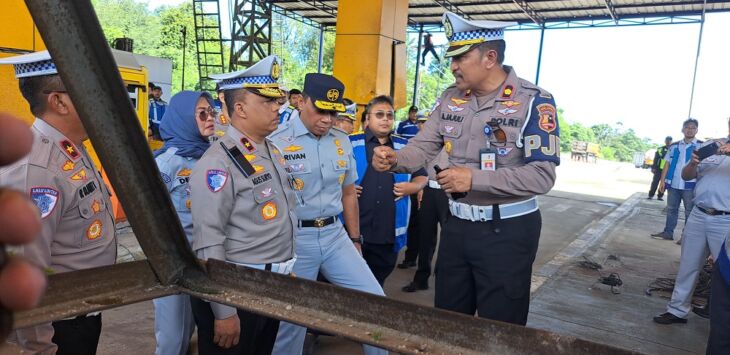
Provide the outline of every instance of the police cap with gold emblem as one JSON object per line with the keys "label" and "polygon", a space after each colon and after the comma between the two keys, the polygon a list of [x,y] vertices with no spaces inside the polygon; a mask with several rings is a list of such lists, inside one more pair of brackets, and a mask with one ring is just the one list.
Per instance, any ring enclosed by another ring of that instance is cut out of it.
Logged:
{"label": "police cap with gold emblem", "polygon": [[338,117],[339,117],[351,120],[351,121],[355,121],[355,117],[357,112],[357,106],[356,102],[346,106],[346,108],[345,112],[339,113],[338,112]]}
{"label": "police cap with gold emblem", "polygon": [[13,64],[16,78],[23,78],[47,75],[54,75],[58,73],[55,64],[52,60],[48,50],[4,58],[0,58],[0,64]]}
{"label": "police cap with gold emblem", "polygon": [[343,102],[344,88],[344,84],[333,76],[319,73],[308,73],[305,77],[303,92],[309,97],[317,108],[321,110],[330,111],[345,112],[346,108]]}
{"label": "police cap with gold emblem", "polygon": [[283,91],[281,90],[278,82],[281,72],[280,59],[276,56],[272,55],[264,58],[255,64],[246,69],[234,72],[210,75],[211,78],[217,81],[219,90],[246,89],[259,95],[267,97],[280,98],[285,96]]}
{"label": "police cap with gold emblem", "polygon": [[467,20],[451,12],[445,12],[442,19],[446,36],[449,42],[449,46],[446,51],[444,56],[448,58],[466,53],[477,45],[484,42],[504,39],[504,28],[518,24],[515,22],[491,21],[485,20],[475,21]]}

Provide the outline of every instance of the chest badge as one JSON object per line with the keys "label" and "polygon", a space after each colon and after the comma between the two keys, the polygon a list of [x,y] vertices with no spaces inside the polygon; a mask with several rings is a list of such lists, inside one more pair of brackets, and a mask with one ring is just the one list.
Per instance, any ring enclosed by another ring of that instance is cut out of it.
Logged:
{"label": "chest badge", "polygon": [[70,171],[74,169],[75,167],[75,163],[70,160],[67,160],[62,167],[62,170],[65,171]]}
{"label": "chest badge", "polygon": [[191,174],[191,169],[185,168],[183,169],[181,169],[177,174],[178,177],[189,177]]}
{"label": "chest badge", "polygon": [[340,174],[338,177],[338,181],[340,185],[342,185],[345,179],[345,174]]}
{"label": "chest badge", "polygon": [[451,110],[449,111],[456,112],[460,112],[464,110],[465,108],[466,107],[462,107],[451,105],[447,105],[447,107]]}
{"label": "chest badge", "polygon": [[276,203],[272,201],[270,201],[263,205],[262,209],[261,210],[261,215],[263,219],[267,221],[270,220],[275,219],[278,214],[278,209]]}
{"label": "chest badge", "polygon": [[87,177],[86,170],[82,168],[82,169],[77,172],[71,176],[71,180],[78,181],[82,181],[87,179]]}
{"label": "chest badge", "polygon": [[304,181],[300,178],[295,178],[293,181],[293,187],[294,189],[299,191],[303,190],[304,186]]}
{"label": "chest badge", "polygon": [[447,154],[451,155],[452,149],[452,142],[450,141],[446,141],[444,144],[444,149],[445,149]]}
{"label": "chest badge", "polygon": [[336,147],[341,147],[341,141],[338,139],[334,139],[334,143]]}
{"label": "chest badge", "polygon": [[92,207],[92,211],[95,213],[99,213],[101,210],[101,204],[98,200],[94,200],[91,207]]}
{"label": "chest badge", "polygon": [[285,152],[295,152],[299,151],[303,149],[301,146],[293,145],[291,145],[285,148],[284,149]]}
{"label": "chest badge", "polygon": [[103,229],[103,225],[101,221],[97,219],[88,227],[86,232],[86,236],[88,240],[95,240],[101,237]]}
{"label": "chest badge", "polygon": [[337,149],[337,153],[339,156],[343,156],[344,154],[345,153],[343,148],[339,147]]}
{"label": "chest badge", "polygon": [[465,100],[457,98],[453,98],[449,99],[456,105],[459,106],[463,104],[468,102],[468,100]]}
{"label": "chest badge", "polygon": [[518,110],[513,108],[505,107],[506,108],[499,109],[498,112],[503,115],[510,115],[515,113],[519,111]]}
{"label": "chest badge", "polygon": [[48,187],[34,187],[30,189],[30,196],[34,203],[38,208],[40,212],[41,219],[45,218],[51,214],[55,208],[59,199],[60,194],[58,190]]}

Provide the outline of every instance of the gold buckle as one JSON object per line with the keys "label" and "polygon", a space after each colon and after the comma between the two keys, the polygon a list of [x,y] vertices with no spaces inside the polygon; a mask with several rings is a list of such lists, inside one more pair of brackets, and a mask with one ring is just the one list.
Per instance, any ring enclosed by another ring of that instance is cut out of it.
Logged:
{"label": "gold buckle", "polygon": [[314,226],[318,228],[321,228],[325,226],[325,220],[321,218],[319,218],[314,220]]}
{"label": "gold buckle", "polygon": [[708,212],[706,213],[710,215],[715,215],[717,211],[716,209],[712,208],[706,208],[704,209]]}

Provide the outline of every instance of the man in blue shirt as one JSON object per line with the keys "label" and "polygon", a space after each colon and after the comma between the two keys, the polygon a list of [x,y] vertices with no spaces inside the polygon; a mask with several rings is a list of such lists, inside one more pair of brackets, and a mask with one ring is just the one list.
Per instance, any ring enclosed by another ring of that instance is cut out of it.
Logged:
{"label": "man in blue shirt", "polygon": [[698,121],[689,117],[683,124],[682,132],[684,135],[684,139],[674,143],[670,146],[666,155],[664,158],[666,162],[662,174],[662,178],[659,187],[659,193],[663,193],[666,189],[668,194],[666,223],[663,231],[652,235],[654,239],[673,240],[674,236],[674,230],[677,224],[679,207],[680,203],[683,203],[685,208],[685,222],[688,218],[693,206],[692,201],[694,197],[693,191],[696,181],[695,179],[689,180],[684,180],[681,173],[684,167],[692,159],[692,153],[698,144],[703,143],[695,138],[698,128]]}
{"label": "man in blue shirt", "polygon": [[152,97],[149,101],[149,111],[148,115],[149,121],[149,126],[151,134],[154,139],[161,140],[159,129],[160,124],[164,115],[167,105],[166,101],[162,100],[162,89],[158,86],[154,86],[152,90]]}
{"label": "man in blue shirt", "polygon": [[397,150],[406,145],[407,140],[392,134],[392,126],[394,117],[393,102],[389,96],[377,96],[366,106],[366,119],[363,123],[365,129],[364,133],[350,136],[358,169],[358,185],[362,186],[362,192],[358,200],[360,213],[360,229],[364,242],[362,246],[363,257],[381,286],[392,271],[396,263],[398,252],[405,244],[410,206],[408,195],[415,196],[427,183],[426,172],[422,169],[413,174],[413,180],[409,174],[396,174],[376,171],[371,164],[374,148],[383,144]]}
{"label": "man in blue shirt", "polygon": [[418,107],[414,106],[410,106],[408,114],[408,119],[400,122],[396,130],[396,134],[408,140],[416,136],[419,131],[417,119]]}

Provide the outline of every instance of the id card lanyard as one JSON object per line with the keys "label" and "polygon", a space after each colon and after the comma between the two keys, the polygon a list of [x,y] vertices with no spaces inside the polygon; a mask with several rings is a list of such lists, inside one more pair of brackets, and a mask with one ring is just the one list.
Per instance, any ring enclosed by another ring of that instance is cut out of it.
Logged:
{"label": "id card lanyard", "polygon": [[497,167],[497,163],[496,159],[497,153],[495,149],[491,147],[491,143],[490,139],[492,135],[493,131],[489,124],[485,124],[483,131],[486,137],[486,147],[479,150],[479,154],[480,168],[483,171],[495,171]]}

